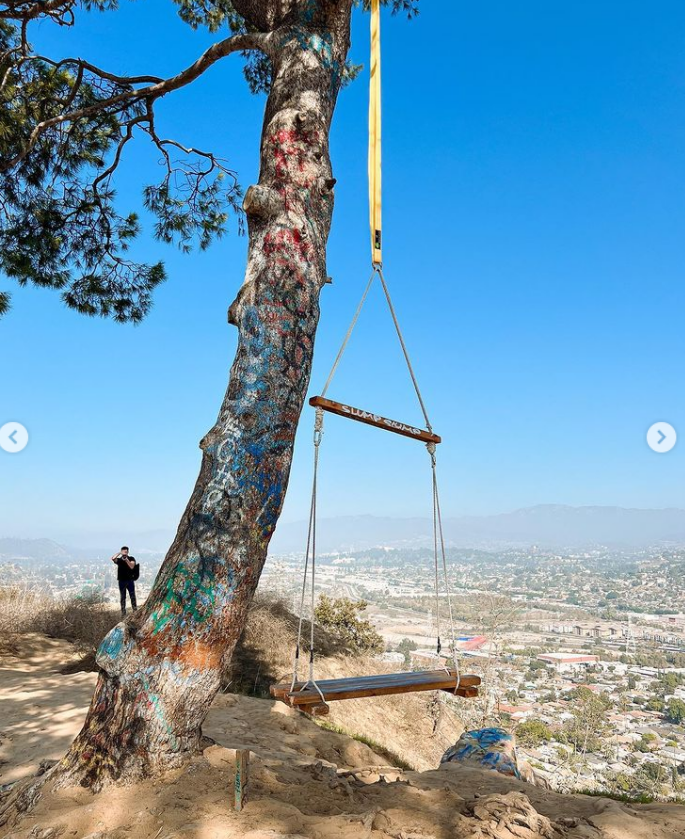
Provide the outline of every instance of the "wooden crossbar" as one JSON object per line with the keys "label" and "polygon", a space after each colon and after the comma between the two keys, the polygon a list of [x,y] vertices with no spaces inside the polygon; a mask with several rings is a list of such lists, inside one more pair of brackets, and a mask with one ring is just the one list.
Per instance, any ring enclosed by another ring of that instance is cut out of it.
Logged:
{"label": "wooden crossbar", "polygon": [[411,426],[399,421],[386,418],[371,412],[331,400],[321,396],[314,396],[308,401],[311,406],[321,408],[326,411],[411,438],[427,443],[433,443],[437,444],[441,442],[441,437],[429,431]]}
{"label": "wooden crossbar", "polygon": [[[317,706],[321,704],[321,694],[327,702],[349,699],[402,694],[412,692],[443,690],[454,693],[457,682],[457,674],[455,670],[440,670],[383,674],[370,676],[316,681],[322,694],[314,687],[303,682],[296,683],[292,691],[290,682],[285,682],[271,686],[270,692],[273,697],[295,707]],[[478,675],[465,674],[460,677],[456,695],[468,698],[477,696],[481,679]]]}

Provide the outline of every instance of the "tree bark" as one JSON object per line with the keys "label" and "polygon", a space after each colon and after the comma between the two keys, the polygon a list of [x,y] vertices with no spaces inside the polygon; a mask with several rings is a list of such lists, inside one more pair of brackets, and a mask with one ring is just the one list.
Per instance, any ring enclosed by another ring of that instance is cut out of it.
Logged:
{"label": "tree bark", "polygon": [[259,183],[248,190],[245,201],[249,233],[249,252],[244,284],[229,311],[229,321],[237,326],[240,335],[225,397],[216,423],[201,442],[202,462],[197,483],[146,604],[108,634],[96,654],[101,673],[83,729],[52,775],[60,784],[77,783],[97,790],[109,781],[131,781],[180,764],[199,747],[202,723],[218,689],[222,669],[230,659],[263,568],[267,548],[280,513],[289,476],[295,433],[309,382],[315,334],[319,317],[319,294],[327,278],[325,255],[333,208],[333,183],[329,153],[329,129],[347,58],[352,0],[301,0],[292,4],[271,34],[273,82],[267,101],[262,133]]}

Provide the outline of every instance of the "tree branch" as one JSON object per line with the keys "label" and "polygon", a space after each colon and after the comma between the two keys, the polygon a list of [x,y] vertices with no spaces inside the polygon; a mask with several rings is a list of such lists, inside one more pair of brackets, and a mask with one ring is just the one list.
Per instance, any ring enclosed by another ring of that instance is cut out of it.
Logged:
{"label": "tree branch", "polygon": [[[87,69],[102,78],[121,86],[130,88],[119,93],[102,99],[91,105],[68,111],[42,121],[35,125],[24,147],[10,159],[0,162],[0,172],[7,172],[27,157],[35,146],[42,134],[56,126],[102,113],[116,114],[136,103],[141,102],[151,103],[173,91],[189,85],[205,72],[216,62],[234,52],[258,50],[270,55],[272,35],[263,33],[247,33],[230,37],[212,45],[191,65],[173,77],[157,80],[153,83],[141,88],[136,88],[132,85],[141,80],[156,77],[119,77],[105,72],[79,59],[68,59],[59,63]],[[36,60],[45,60],[37,57]]]}
{"label": "tree branch", "polygon": [[10,2],[6,4],[6,8],[0,10],[0,19],[29,21],[41,17],[46,17],[59,18],[69,9],[73,7],[75,0],[47,0],[47,2],[25,2],[22,0],[19,2]]}
{"label": "tree branch", "polygon": [[29,57],[34,60],[43,61],[57,69],[64,67],[75,67],[81,70],[90,72],[105,80],[121,85],[148,84],[158,84],[164,82],[163,77],[149,75],[133,76],[121,76],[106,71],[80,58],[68,58],[57,61],[42,55],[37,55]]}

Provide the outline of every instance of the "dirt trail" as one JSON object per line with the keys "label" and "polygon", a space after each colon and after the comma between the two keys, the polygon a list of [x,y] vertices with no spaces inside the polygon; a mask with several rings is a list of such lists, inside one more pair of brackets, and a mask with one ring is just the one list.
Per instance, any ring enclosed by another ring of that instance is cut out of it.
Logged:
{"label": "dirt trail", "polygon": [[37,773],[41,760],[56,760],[61,757],[80,728],[94,688],[96,677],[95,673],[78,673],[65,676],[59,672],[60,668],[75,659],[74,646],[66,641],[50,639],[38,634],[24,635],[17,640],[17,655],[0,657],[0,786]]}

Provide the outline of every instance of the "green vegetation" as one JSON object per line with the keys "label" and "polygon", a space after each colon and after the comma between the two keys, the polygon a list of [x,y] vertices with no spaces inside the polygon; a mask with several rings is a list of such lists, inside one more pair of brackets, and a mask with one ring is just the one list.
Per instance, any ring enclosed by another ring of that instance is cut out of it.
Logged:
{"label": "green vegetation", "polygon": [[[644,793],[624,793],[607,790],[578,789],[576,793],[593,797],[608,798],[625,803],[650,804],[655,802],[655,796]],[[625,778],[628,776],[622,776]]]}
{"label": "green vegetation", "polygon": [[642,734],[640,741],[637,741],[634,746],[634,750],[645,753],[652,752],[656,744],[657,739],[655,735],[647,732]]}
{"label": "green vegetation", "polygon": [[364,601],[355,602],[347,598],[330,598],[322,593],[315,609],[315,621],[325,630],[336,636],[350,653],[372,655],[382,653],[385,649],[385,643],[381,635],[376,631],[371,623],[361,617],[368,604]]}
{"label": "green vegetation", "polygon": [[668,721],[674,724],[682,724],[685,719],[685,701],[678,699],[672,699],[665,708],[665,716]]}
{"label": "green vegetation", "polygon": [[537,719],[531,719],[523,722],[516,727],[515,731],[515,735],[518,741],[521,745],[534,748],[551,740],[553,736],[551,731],[547,725],[541,720]]}
{"label": "green vegetation", "polygon": [[407,638],[403,638],[398,644],[395,651],[402,653],[405,659],[405,665],[408,669],[411,663],[411,652],[416,650],[418,646],[415,642]]}
{"label": "green vegetation", "polygon": [[349,731],[340,726],[331,723],[323,719],[314,717],[313,720],[320,728],[349,737],[357,741],[365,744],[375,752],[388,760],[388,764],[394,767],[407,771],[417,771],[415,767],[405,761],[395,753],[389,750],[379,743],[371,738]]}

